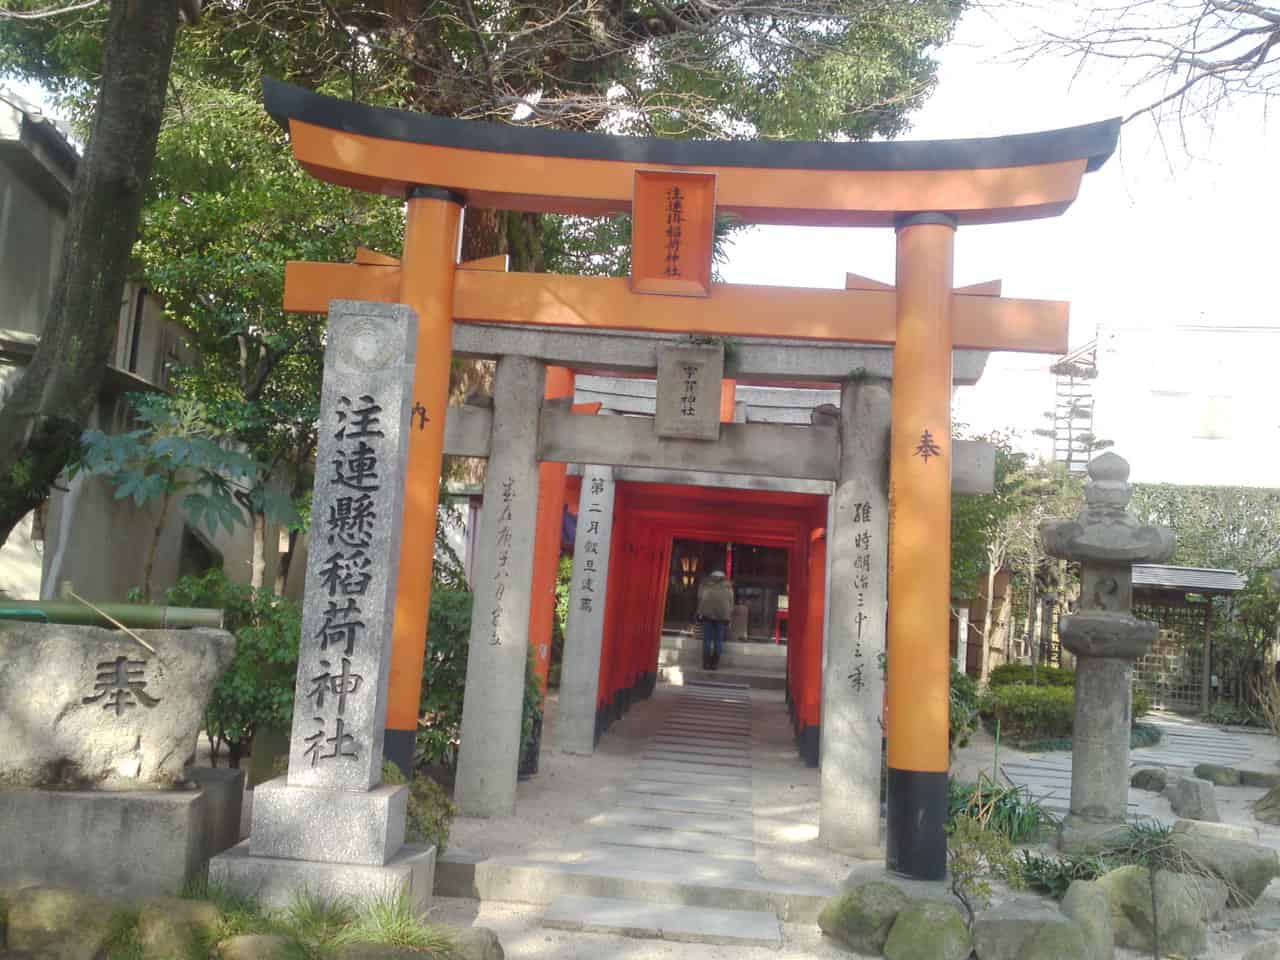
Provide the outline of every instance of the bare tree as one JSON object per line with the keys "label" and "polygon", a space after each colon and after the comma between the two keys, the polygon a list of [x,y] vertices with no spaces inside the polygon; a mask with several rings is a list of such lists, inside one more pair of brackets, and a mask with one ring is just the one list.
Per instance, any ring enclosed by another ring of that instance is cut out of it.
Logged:
{"label": "bare tree", "polygon": [[[1242,98],[1260,99],[1265,105],[1280,93],[1280,3],[1245,0],[1128,0],[1119,3],[1087,0],[1072,7],[1073,17],[1063,26],[1049,27],[1038,17],[1037,39],[1021,48],[1024,55],[1048,53],[1075,57],[1079,71],[1091,61],[1111,62],[1129,73],[1134,87],[1148,92],[1124,121],[1148,115],[1157,122],[1174,121],[1180,126],[1189,119],[1211,123],[1219,108]],[[1054,9],[1046,12],[1046,19],[1060,18],[1064,5],[1054,3]]]}

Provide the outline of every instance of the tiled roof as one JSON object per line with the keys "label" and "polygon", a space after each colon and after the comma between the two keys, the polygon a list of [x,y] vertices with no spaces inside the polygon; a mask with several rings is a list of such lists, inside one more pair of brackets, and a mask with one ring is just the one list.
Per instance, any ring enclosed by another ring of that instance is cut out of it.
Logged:
{"label": "tiled roof", "polygon": [[1138,564],[1133,566],[1133,587],[1208,593],[1224,593],[1237,591],[1245,587],[1245,578],[1235,570],[1186,567],[1168,565]]}

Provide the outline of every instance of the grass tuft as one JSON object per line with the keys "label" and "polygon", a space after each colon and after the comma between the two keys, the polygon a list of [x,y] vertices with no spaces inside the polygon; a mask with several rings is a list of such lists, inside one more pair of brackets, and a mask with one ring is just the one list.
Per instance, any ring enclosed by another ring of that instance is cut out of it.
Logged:
{"label": "grass tuft", "polygon": [[453,934],[447,928],[428,923],[419,916],[409,898],[402,894],[397,897],[374,902],[363,909],[341,937],[343,943],[374,943],[409,948],[422,952],[425,958],[448,960],[456,956],[457,942]]}
{"label": "grass tuft", "polygon": [[120,910],[113,913],[110,919],[109,932],[102,951],[109,960],[143,960],[143,951],[138,926],[138,912],[131,910]]}

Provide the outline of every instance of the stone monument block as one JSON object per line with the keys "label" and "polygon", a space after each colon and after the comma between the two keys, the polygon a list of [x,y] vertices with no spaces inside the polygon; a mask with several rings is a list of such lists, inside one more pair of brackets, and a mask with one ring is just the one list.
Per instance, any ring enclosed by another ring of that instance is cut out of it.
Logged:
{"label": "stone monument block", "polygon": [[193,752],[214,685],[233,658],[236,639],[227,631],[206,629],[134,631],[156,652],[146,649],[125,632],[82,626],[12,622],[0,624],[0,745],[0,786],[73,787],[107,790],[166,789],[184,781],[184,766]]}
{"label": "stone monument block", "polygon": [[435,849],[404,845],[408,787],[381,784],[392,631],[411,420],[417,331],[416,314],[404,305],[335,301],[330,306],[312,512],[312,539],[304,595],[302,632],[287,776],[256,787],[251,838],[210,862],[210,878],[255,897],[268,906],[284,905],[302,888],[328,897],[343,896],[365,901],[404,894],[423,907],[430,898]]}
{"label": "stone monument block", "polygon": [[416,320],[407,306],[336,302],[331,308],[321,401],[321,416],[312,512],[313,532],[304,593],[302,636],[289,760],[288,786],[321,787],[365,793],[381,782],[391,634],[398,569],[416,341]]}
{"label": "stone monument block", "polygon": [[658,437],[679,439],[718,440],[720,433],[721,384],[724,370],[724,351],[722,345],[691,344],[676,346],[662,346],[657,349],[657,374],[655,432]]}

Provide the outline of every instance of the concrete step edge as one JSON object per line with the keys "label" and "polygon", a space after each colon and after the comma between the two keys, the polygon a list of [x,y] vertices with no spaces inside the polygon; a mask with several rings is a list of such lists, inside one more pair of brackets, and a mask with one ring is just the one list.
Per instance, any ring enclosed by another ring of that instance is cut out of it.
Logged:
{"label": "concrete step edge", "polygon": [[730,910],[690,906],[673,903],[655,903],[613,898],[561,895],[551,902],[543,917],[542,926],[555,929],[618,934],[632,937],[707,944],[782,946],[781,929],[776,915],[767,911]]}

